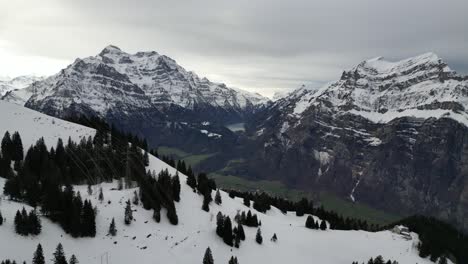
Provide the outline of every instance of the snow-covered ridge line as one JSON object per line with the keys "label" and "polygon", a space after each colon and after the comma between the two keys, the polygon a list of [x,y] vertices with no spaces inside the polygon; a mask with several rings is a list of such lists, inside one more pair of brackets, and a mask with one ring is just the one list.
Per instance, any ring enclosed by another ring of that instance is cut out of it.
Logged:
{"label": "snow-covered ridge line", "polygon": [[376,122],[388,122],[396,118],[406,116],[412,116],[420,118],[443,117],[453,118],[463,124],[468,125],[466,119],[468,115],[468,78],[459,75],[446,64],[435,53],[427,53],[415,57],[395,62],[386,61],[381,57],[364,61],[349,70],[344,71],[340,79],[319,88],[313,88],[304,86],[275,103],[281,108],[287,107],[293,116],[300,119],[304,112],[313,107],[340,114],[349,113],[362,116]]}
{"label": "snow-covered ridge line", "polygon": [[[200,263],[206,248],[210,246],[216,263],[226,263],[231,256],[237,256],[241,264],[266,263],[277,264],[291,262],[302,264],[310,263],[311,258],[321,263],[348,264],[356,260],[362,262],[378,255],[404,263],[433,263],[428,259],[423,259],[418,256],[416,246],[419,241],[417,234],[411,233],[411,240],[407,240],[397,234],[387,231],[373,233],[362,231],[344,231],[330,230],[324,231],[305,229],[304,224],[307,216],[296,217],[294,213],[284,214],[274,207],[265,214],[257,213],[262,223],[261,229],[265,241],[259,246],[255,241],[256,228],[245,228],[246,238],[239,249],[227,246],[216,234],[216,213],[220,212],[233,218],[240,211],[254,210],[244,205],[242,199],[236,198],[232,200],[226,192],[221,192],[222,204],[210,203],[210,212],[201,211],[203,197],[195,192],[186,184],[186,176],[179,173],[181,184],[181,200],[176,206],[179,222],[177,226],[171,225],[166,218],[162,216],[160,224],[153,221],[153,211],[144,210],[141,206],[133,206],[135,221],[128,226],[123,224],[125,201],[132,198],[135,189],[115,190],[117,183],[105,183],[91,187],[94,191],[89,195],[86,185],[73,187],[81,193],[82,199],[89,199],[98,211],[96,219],[97,235],[93,238],[73,238],[56,224],[41,216],[42,233],[35,237],[23,237],[15,234],[13,221],[15,213],[24,206],[28,210],[33,209],[22,203],[11,201],[1,197],[0,209],[6,221],[0,228],[0,258],[7,258],[29,262],[38,243],[43,244],[45,259],[50,259],[57,244],[62,243],[68,258],[73,252],[82,263],[99,263],[104,256],[113,264],[141,263],[146,264],[154,263],[155,259],[168,263]],[[50,117],[16,105],[0,101],[0,130],[19,131],[25,146],[43,137],[49,147],[54,145],[58,137],[65,139],[70,137],[77,142],[80,138],[94,135],[94,130],[78,125]],[[150,154],[148,170],[157,172],[167,168],[174,176],[176,170]],[[109,225],[112,218],[116,219],[117,235],[113,238],[107,234]],[[105,202],[99,202],[98,191],[102,186]],[[274,242],[268,239],[277,233],[278,241]],[[6,181],[0,177],[0,191]]]}
{"label": "snow-covered ridge line", "polygon": [[37,81],[40,81],[44,79],[44,77],[40,77],[28,75],[24,75],[26,76],[20,76],[12,78],[10,77],[0,77],[0,97],[13,90],[22,89],[26,88],[27,87],[33,83]]}

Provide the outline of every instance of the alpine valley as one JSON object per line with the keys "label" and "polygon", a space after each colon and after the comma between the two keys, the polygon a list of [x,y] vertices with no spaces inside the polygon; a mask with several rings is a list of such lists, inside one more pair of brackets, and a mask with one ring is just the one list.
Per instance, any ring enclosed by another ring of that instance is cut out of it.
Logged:
{"label": "alpine valley", "polygon": [[[351,263],[356,260],[360,263],[378,255],[404,263],[427,263],[442,261],[465,263],[464,242],[435,238],[427,230],[466,241],[463,234],[431,217],[450,223],[458,229],[468,230],[468,94],[468,77],[457,74],[435,54],[429,53],[392,63],[381,57],[364,61],[344,72],[338,80],[320,87],[303,86],[290,93],[276,96],[273,101],[260,95],[212,82],[186,70],[169,57],[153,52],[127,53],[114,46],[108,46],[96,56],[79,59],[53,76],[36,80],[23,89],[8,89],[1,100],[3,130],[19,131],[27,147],[43,136],[48,147],[55,146],[57,138],[74,140],[90,153],[94,145],[109,149],[110,161],[124,160],[121,170],[109,178],[103,177],[100,167],[90,157],[87,164],[76,165],[89,177],[101,179],[98,183],[80,180],[62,181],[80,191],[81,199],[88,199],[97,208],[95,239],[75,240],[53,224],[58,219],[44,220],[44,234],[26,243],[31,253],[39,240],[57,243],[62,240],[66,249],[74,250],[85,263],[96,262],[105,251],[114,256],[112,263],[126,263],[137,260],[148,264],[156,254],[169,263],[198,263],[209,246],[216,260],[238,255],[240,263],[281,263],[294,259],[293,263]],[[217,185],[202,172],[194,183],[192,170],[234,176],[249,180],[278,181],[290,187],[313,193],[327,192],[347,200],[401,216],[422,215],[383,227],[370,226],[358,219],[341,219],[339,215],[305,201],[294,202],[272,197],[268,194],[218,191],[223,203],[210,204]],[[253,200],[253,212],[259,215],[262,231],[269,239],[255,243],[256,229],[246,231],[247,241],[237,249],[226,246],[236,240],[216,228],[225,228],[227,215],[239,222],[238,213],[249,209],[246,200]],[[121,223],[118,238],[107,235],[107,226],[113,217],[117,218],[135,191],[141,199],[155,196],[158,203],[135,208],[131,225]],[[0,248],[8,247],[11,239],[23,239],[13,234],[13,214],[28,202],[28,188],[23,192],[10,194],[16,201],[3,202],[0,209],[10,220],[6,227],[0,227]],[[129,153],[147,161],[140,171],[157,171],[144,177],[137,173],[127,181],[136,183],[128,188],[119,188],[119,172],[128,178]],[[184,155],[160,155],[163,148],[201,156],[190,169],[173,159]],[[139,149],[107,142],[107,138],[117,132]],[[166,192],[176,174],[181,177],[180,201],[173,197],[176,191]],[[307,216],[313,214],[311,228],[323,220],[322,231],[304,229]],[[97,128],[96,123],[111,125],[101,132],[63,120],[77,122]],[[394,224],[405,224],[414,232],[387,231]],[[147,180],[164,169],[168,169],[169,180],[160,175],[156,183]],[[20,253],[9,247],[8,258],[23,260]],[[98,200],[96,192],[99,183],[107,201]],[[10,177],[21,174],[21,166],[16,163]],[[140,149],[145,149],[153,155],[139,157]],[[161,220],[160,209],[167,213],[168,220]],[[146,183],[152,183],[156,190],[145,190]],[[13,122],[15,116],[23,116],[20,123]],[[177,223],[174,217],[176,209],[179,214]],[[90,135],[94,140],[82,140]]]}

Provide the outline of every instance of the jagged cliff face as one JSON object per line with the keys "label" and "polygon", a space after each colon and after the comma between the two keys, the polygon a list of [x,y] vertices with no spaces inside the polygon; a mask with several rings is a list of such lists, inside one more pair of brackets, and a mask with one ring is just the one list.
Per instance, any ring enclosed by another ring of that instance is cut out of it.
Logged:
{"label": "jagged cliff face", "polygon": [[332,191],[349,199],[365,202],[376,207],[404,214],[422,213],[434,215],[455,222],[468,229],[468,127],[468,114],[465,108],[468,104],[468,80],[452,71],[435,55],[430,53],[399,62],[388,62],[380,58],[365,61],[349,71],[345,71],[339,80],[318,89],[302,87],[274,104],[258,115],[248,131],[255,141],[256,154],[246,166],[252,175],[281,180],[295,186],[311,189]]}
{"label": "jagged cliff face", "polygon": [[104,116],[115,113],[117,108],[124,114],[133,111],[146,110],[150,109],[168,115],[170,120],[185,121],[208,121],[224,123],[242,121],[244,117],[252,114],[258,106],[269,101],[260,95],[226,87],[226,85],[210,82],[207,78],[202,79],[192,72],[188,72],[169,57],[153,52],[139,52],[135,54],[128,54],[113,46],[108,46],[99,55],[77,60],[59,73],[28,88],[31,95],[25,102],[25,106],[54,115],[66,114],[71,108],[74,112],[79,109],[86,113],[90,111],[99,116]]}
{"label": "jagged cliff face", "polygon": [[223,84],[214,83],[205,78],[199,78],[195,73],[187,71],[170,58],[155,52],[139,52],[135,54],[128,54],[113,46],[109,46],[96,56],[79,59],[58,73],[42,81],[36,82],[24,90],[8,92],[2,99],[11,101],[53,116],[60,117],[83,115],[101,117],[121,128],[146,137],[151,145],[163,144],[195,149],[205,145],[217,147],[217,142],[235,136],[223,126],[228,123],[241,122],[249,118],[268,101],[265,97],[244,91],[230,88]]}

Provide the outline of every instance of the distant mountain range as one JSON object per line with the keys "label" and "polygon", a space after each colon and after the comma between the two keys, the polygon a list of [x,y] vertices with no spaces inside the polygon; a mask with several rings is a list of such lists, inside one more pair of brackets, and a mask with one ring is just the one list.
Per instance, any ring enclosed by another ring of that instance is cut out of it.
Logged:
{"label": "distant mountain range", "polygon": [[8,92],[19,89],[23,89],[29,86],[33,83],[37,81],[40,81],[44,79],[43,77],[39,77],[28,75],[24,76],[19,76],[14,78],[4,77],[0,77],[0,96],[4,95]]}
{"label": "distant mountain range", "polygon": [[[452,222],[466,229],[468,214],[468,77],[456,74],[435,54],[429,53],[396,62],[390,62],[380,58],[363,61],[350,70],[344,71],[340,79],[322,87],[304,86],[288,94],[279,96],[272,102],[261,96],[214,83],[185,70],[170,58],[153,52],[126,53],[113,46],[109,46],[96,56],[79,59],[55,75],[37,82],[22,90],[9,92],[2,98],[53,116],[62,117],[79,115],[98,116],[122,129],[136,133],[147,138],[151,146],[170,146],[193,153],[216,153],[199,164],[199,168],[207,171],[258,179],[279,180],[289,185],[307,190],[331,192],[349,200],[363,202],[374,207],[404,215],[418,213],[435,216]],[[231,123],[245,123],[245,132],[234,132],[225,127]]]}
{"label": "distant mountain range", "polygon": [[436,54],[429,53],[396,62],[390,62],[380,58],[364,61],[350,70],[344,71],[340,79],[322,87],[302,87],[263,110],[250,125],[249,135],[255,143],[255,155],[250,157],[244,165],[239,165],[256,177],[280,180],[293,186],[330,191],[350,200],[364,202],[375,207],[402,214],[420,213],[434,215],[468,228],[468,155],[468,78],[455,73]]}

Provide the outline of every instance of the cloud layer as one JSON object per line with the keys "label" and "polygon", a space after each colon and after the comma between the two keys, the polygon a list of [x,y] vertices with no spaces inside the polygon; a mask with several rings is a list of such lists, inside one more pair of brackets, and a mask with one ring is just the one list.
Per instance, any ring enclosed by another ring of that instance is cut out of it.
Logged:
{"label": "cloud layer", "polygon": [[[295,88],[304,83],[320,84],[338,78],[342,70],[352,66],[367,58],[382,56],[395,60],[430,51],[436,52],[453,68],[462,73],[468,73],[468,15],[468,1],[400,0],[385,1],[381,0],[320,0],[283,0],[229,1],[223,0],[181,1],[140,0],[136,1],[85,0],[75,1],[51,0],[37,1],[16,0],[0,4],[0,52],[13,54],[46,62],[50,65],[40,70],[53,72],[58,70],[60,63],[71,62],[76,58],[96,54],[105,46],[112,43],[127,51],[154,50],[174,58],[183,66],[211,79],[224,82],[230,85],[270,95],[275,91]],[[26,73],[34,71],[34,67],[25,62],[19,63],[12,55],[0,61],[0,71],[8,72],[11,64],[16,62],[15,68],[24,68]]]}

